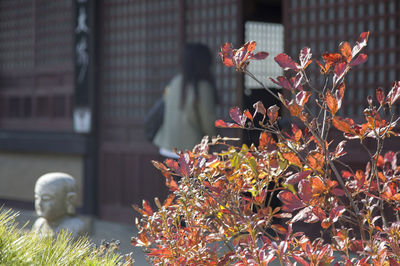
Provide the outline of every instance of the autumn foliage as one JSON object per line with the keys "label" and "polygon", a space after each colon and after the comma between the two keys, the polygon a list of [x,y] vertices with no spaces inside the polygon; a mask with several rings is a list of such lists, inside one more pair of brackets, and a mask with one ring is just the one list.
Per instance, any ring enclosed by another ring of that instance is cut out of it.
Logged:
{"label": "autumn foliage", "polygon": [[[241,110],[236,106],[229,111],[233,122],[215,121],[217,127],[250,129],[260,131],[259,145],[233,145],[231,139],[221,137],[205,138],[192,151],[178,152],[180,159],[153,163],[162,173],[171,192],[163,204],[156,199],[157,210],[153,210],[145,200],[142,207],[134,206],[143,216],[137,223],[139,234],[131,239],[134,246],[143,246],[151,263],[155,265],[266,265],[274,261],[283,265],[330,265],[334,263],[345,265],[398,265],[400,261],[400,168],[397,162],[397,152],[382,153],[384,139],[397,135],[394,130],[398,121],[392,111],[392,107],[400,96],[400,82],[396,81],[387,93],[381,88],[377,88],[375,97],[370,96],[366,99],[367,107],[364,111],[364,122],[358,123],[351,118],[338,115],[346,94],[345,80],[349,71],[367,60],[367,54],[360,53],[367,44],[369,32],[363,32],[352,47],[348,42],[341,42],[338,53],[324,53],[320,61],[313,59],[310,48],[302,48],[298,61],[283,53],[274,58],[286,75],[270,79],[283,88],[277,94],[272,93],[292,117],[290,129],[281,129],[279,113],[280,108],[276,105],[265,107],[260,101],[254,104],[254,110]],[[256,42],[252,41],[237,50],[229,44],[224,44],[220,53],[223,63],[256,79],[246,68],[251,60],[261,60],[269,55],[265,52],[254,53]],[[346,145],[351,141],[357,143],[370,156],[363,169],[354,169],[346,163]],[[307,68],[315,63],[325,81],[323,86],[318,87],[307,77]],[[314,224],[314,231],[321,232],[321,237],[315,238],[293,229],[296,223]],[[344,137],[340,142],[329,139],[332,131],[342,132]],[[209,152],[209,147],[216,144],[223,145],[223,151],[216,153]],[[275,196],[282,204],[274,207],[271,203]],[[318,105],[320,109],[313,113],[311,105]],[[372,140],[374,145],[365,146],[366,139]]]}

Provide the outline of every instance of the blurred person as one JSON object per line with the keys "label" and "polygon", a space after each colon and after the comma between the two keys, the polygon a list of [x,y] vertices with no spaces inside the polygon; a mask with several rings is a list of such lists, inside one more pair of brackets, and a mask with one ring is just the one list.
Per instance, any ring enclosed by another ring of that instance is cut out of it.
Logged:
{"label": "blurred person", "polygon": [[197,43],[190,43],[185,45],[182,58],[182,67],[181,72],[172,78],[164,93],[165,106],[163,123],[154,140],[154,144],[159,147],[161,156],[172,158],[178,158],[177,154],[173,152],[174,148],[178,150],[191,150],[197,143],[198,145],[204,135],[212,136],[216,135],[216,129],[214,125],[216,118],[216,113],[217,95],[214,78],[211,72],[212,56],[208,47],[203,44]]}

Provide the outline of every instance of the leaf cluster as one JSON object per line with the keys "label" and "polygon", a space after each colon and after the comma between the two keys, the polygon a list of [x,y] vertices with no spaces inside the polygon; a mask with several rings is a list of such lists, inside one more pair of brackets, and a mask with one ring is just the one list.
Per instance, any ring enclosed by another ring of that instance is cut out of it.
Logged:
{"label": "leaf cluster", "polygon": [[[395,82],[387,95],[381,87],[376,90],[375,100],[371,95],[367,99],[368,107],[363,111],[365,122],[358,125],[352,118],[337,116],[345,97],[346,86],[345,82],[346,76],[353,68],[367,60],[367,54],[360,53],[367,44],[369,32],[363,32],[352,48],[348,42],[341,42],[338,53],[324,53],[321,62],[312,58],[311,48],[305,47],[300,51],[298,63],[284,52],[274,58],[286,75],[270,79],[283,88],[276,94],[266,88],[290,114],[293,122],[288,130],[280,129],[279,106],[274,105],[267,108],[260,102],[255,103],[253,111],[233,107],[230,112],[231,122],[220,120],[215,122],[216,127],[249,129],[260,131],[259,146],[233,145],[229,139],[218,137],[210,139],[206,137],[192,151],[178,152],[179,159],[153,163],[163,174],[171,193],[163,205],[156,199],[158,210],[154,211],[146,200],[142,207],[134,206],[142,215],[142,219],[135,221],[140,233],[132,239],[132,245],[144,247],[151,262],[155,265],[266,265],[273,261],[278,261],[283,265],[329,265],[333,263],[347,265],[398,265],[400,261],[400,217],[400,168],[397,162],[398,152],[383,152],[384,139],[397,135],[395,130],[398,120],[392,112],[392,107],[400,96],[400,82]],[[248,75],[263,85],[254,75],[245,69],[251,60],[261,60],[268,56],[268,52],[253,53],[257,43],[253,41],[236,50],[229,43],[222,46],[220,55],[224,64]],[[346,146],[348,141],[356,142],[369,156],[364,169],[354,169],[343,160],[347,153]],[[322,87],[315,86],[307,76],[307,67],[313,63],[317,64],[325,82]],[[314,224],[315,230],[321,231],[321,237],[314,239],[306,233],[293,230],[296,223]],[[338,141],[329,136],[332,131],[343,132],[343,140]],[[209,147],[217,144],[226,147],[220,152],[209,153]],[[280,207],[273,206],[272,200],[275,196],[282,202]],[[310,107],[316,104],[321,110],[314,114]],[[370,139],[375,144],[366,146],[366,139]]]}

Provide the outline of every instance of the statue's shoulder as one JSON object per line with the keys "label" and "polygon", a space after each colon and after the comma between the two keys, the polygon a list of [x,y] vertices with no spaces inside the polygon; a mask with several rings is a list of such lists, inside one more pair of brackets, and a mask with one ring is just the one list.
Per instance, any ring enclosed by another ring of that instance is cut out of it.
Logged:
{"label": "statue's shoulder", "polygon": [[44,226],[48,226],[47,221],[45,218],[41,217],[40,217],[38,218],[37,218],[32,227],[33,230],[35,230],[39,229]]}
{"label": "statue's shoulder", "polygon": [[67,229],[69,231],[74,235],[80,235],[87,231],[86,226],[86,224],[81,218],[77,217],[67,217],[59,224],[57,232],[58,231]]}

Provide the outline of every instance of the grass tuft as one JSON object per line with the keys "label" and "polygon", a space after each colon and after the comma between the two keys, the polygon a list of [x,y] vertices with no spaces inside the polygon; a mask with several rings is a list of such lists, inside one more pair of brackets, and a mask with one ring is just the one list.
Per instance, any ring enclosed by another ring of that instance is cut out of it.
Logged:
{"label": "grass tuft", "polygon": [[80,238],[74,242],[67,232],[63,232],[58,235],[56,239],[49,237],[40,237],[32,232],[17,228],[15,220],[18,215],[18,213],[0,208],[0,265],[122,265],[121,256],[111,251],[105,251],[97,248],[85,237]]}

